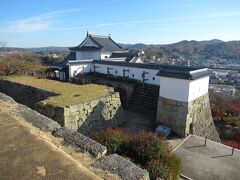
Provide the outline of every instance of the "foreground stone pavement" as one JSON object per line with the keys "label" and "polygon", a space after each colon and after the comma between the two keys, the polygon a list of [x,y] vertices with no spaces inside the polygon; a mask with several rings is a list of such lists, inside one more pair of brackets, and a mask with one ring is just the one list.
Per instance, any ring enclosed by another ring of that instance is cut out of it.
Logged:
{"label": "foreground stone pavement", "polygon": [[88,169],[84,167],[79,163],[58,147],[47,140],[47,137],[45,137],[36,130],[36,128],[32,127],[24,122],[18,120],[5,110],[10,106],[0,100],[0,168],[0,179],[68,179],[101,179]]}

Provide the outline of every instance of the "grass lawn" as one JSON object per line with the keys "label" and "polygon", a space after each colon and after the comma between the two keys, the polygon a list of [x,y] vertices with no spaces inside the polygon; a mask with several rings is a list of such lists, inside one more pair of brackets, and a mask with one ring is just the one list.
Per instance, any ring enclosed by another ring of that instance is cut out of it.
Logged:
{"label": "grass lawn", "polygon": [[51,80],[43,79],[39,79],[34,77],[26,76],[7,76],[0,78],[2,79],[11,81],[16,82],[34,87],[53,92],[60,94],[57,96],[47,98],[49,99],[44,100],[46,103],[51,104],[57,106],[65,106],[77,104],[83,102],[91,101],[105,96],[109,94],[107,86],[97,85],[93,84],[83,85],[77,85],[69,83],[62,82]]}

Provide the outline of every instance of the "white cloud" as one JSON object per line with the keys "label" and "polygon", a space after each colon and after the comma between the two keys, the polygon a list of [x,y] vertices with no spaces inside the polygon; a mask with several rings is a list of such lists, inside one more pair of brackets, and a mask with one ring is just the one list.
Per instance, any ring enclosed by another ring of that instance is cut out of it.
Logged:
{"label": "white cloud", "polygon": [[190,16],[181,17],[171,18],[154,19],[140,20],[129,21],[121,22],[115,22],[103,23],[91,25],[84,25],[80,26],[57,28],[51,30],[56,31],[65,31],[70,30],[87,29],[100,28],[105,27],[124,26],[134,26],[140,24],[150,24],[155,23],[153,24],[160,23],[163,25],[163,23],[166,24],[164,25],[173,23],[192,24],[204,22],[207,20],[211,20],[211,22],[219,22],[219,19],[222,19],[223,22],[228,22],[232,20],[224,19],[221,18],[232,17],[236,17],[240,16],[240,12],[224,12],[222,13],[213,13],[200,15]]}
{"label": "white cloud", "polygon": [[7,23],[5,27],[1,28],[0,27],[0,31],[5,32],[14,32],[19,33],[30,32],[46,30],[48,29],[54,24],[55,20],[56,17],[64,15],[64,14],[73,12],[80,11],[80,9],[69,9],[65,10],[55,11],[28,18],[23,19]]}

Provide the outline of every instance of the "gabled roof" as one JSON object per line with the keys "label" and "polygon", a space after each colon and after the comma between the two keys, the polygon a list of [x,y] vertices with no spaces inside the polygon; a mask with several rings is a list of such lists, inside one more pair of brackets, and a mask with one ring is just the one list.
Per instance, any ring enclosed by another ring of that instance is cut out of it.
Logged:
{"label": "gabled roof", "polygon": [[101,50],[101,47],[88,46],[84,46],[80,47],[78,46],[76,47],[70,48],[71,51],[97,51]]}
{"label": "gabled roof", "polygon": [[112,40],[110,36],[103,36],[93,35],[89,34],[90,37],[102,47],[102,51],[118,51],[122,50],[121,46],[119,46],[116,42]]}
{"label": "gabled roof", "polygon": [[[87,36],[83,42],[78,46],[73,48],[70,48],[70,50],[75,51],[95,51],[97,50],[106,51],[104,52],[109,51],[111,52],[116,51],[120,51],[122,50],[121,46],[119,46],[116,42],[112,40],[110,36],[102,36],[90,34],[87,34]],[[86,40],[90,40],[93,44],[90,46],[86,46],[83,44]]]}

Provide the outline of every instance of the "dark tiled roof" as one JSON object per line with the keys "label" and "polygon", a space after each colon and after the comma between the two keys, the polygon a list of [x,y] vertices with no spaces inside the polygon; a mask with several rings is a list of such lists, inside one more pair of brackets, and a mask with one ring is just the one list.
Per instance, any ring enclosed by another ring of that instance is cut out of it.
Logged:
{"label": "dark tiled roof", "polygon": [[138,53],[122,52],[124,53],[118,52],[120,53],[111,53],[113,54],[109,57],[112,58],[126,58],[125,61],[127,62],[131,61],[134,57],[138,56]]}
{"label": "dark tiled roof", "polygon": [[119,46],[116,42],[112,40],[110,36],[101,36],[93,35],[89,35],[94,41],[102,47],[102,51],[118,51],[122,50],[121,46]]}
{"label": "dark tiled roof", "polygon": [[160,71],[155,75],[160,76],[174,78],[183,79],[192,80],[207,76],[211,75],[212,72],[209,70],[197,71],[199,72],[181,71],[173,70],[160,68]]}
{"label": "dark tiled roof", "polygon": [[112,65],[119,66],[130,67],[141,68],[154,69],[158,70],[159,68],[160,67],[156,64],[150,64],[136,63],[122,62],[116,61],[112,61],[98,60],[94,60],[93,63],[96,64]]}
{"label": "dark tiled roof", "polygon": [[117,66],[132,67],[138,68],[149,69],[159,70],[159,72],[155,75],[159,76],[175,78],[181,79],[185,79],[192,80],[197,79],[202,77],[207,76],[211,74],[211,72],[210,70],[206,70],[195,72],[193,71],[201,69],[201,68],[179,66],[171,65],[165,65],[153,63],[132,63],[124,62],[108,61],[94,60],[93,63],[96,64],[113,65]]}
{"label": "dark tiled roof", "polygon": [[[70,48],[70,50],[75,51],[99,51],[97,50],[105,51],[109,51],[111,52],[116,51],[120,51],[122,50],[121,46],[119,46],[116,42],[112,40],[110,36],[102,36],[87,34],[87,36],[84,41],[78,46],[76,47]],[[90,38],[96,46],[82,46],[83,43],[87,38]]]}
{"label": "dark tiled roof", "polygon": [[59,65],[60,69],[61,68],[68,66],[65,64],[67,64],[69,60],[76,60],[76,52],[70,52],[70,54],[64,58],[64,59]]}
{"label": "dark tiled roof", "polygon": [[101,47],[87,46],[81,46],[83,47],[78,46],[76,47],[70,48],[70,50],[75,51],[97,51],[101,50]]}
{"label": "dark tiled roof", "polygon": [[70,54],[64,59],[72,60],[76,60],[76,52],[70,52]]}
{"label": "dark tiled roof", "polygon": [[140,68],[153,69],[160,70],[160,68],[171,69],[181,71],[191,71],[196,70],[199,68],[195,68],[180,66],[169,65],[165,65],[154,63],[135,63],[121,62],[111,61],[97,60],[92,61],[97,64],[101,64],[112,65],[120,66],[133,67]]}
{"label": "dark tiled roof", "polygon": [[78,60],[76,61],[72,61],[68,63],[71,64],[91,64],[92,62],[92,60],[86,60],[80,61],[82,60]]}

